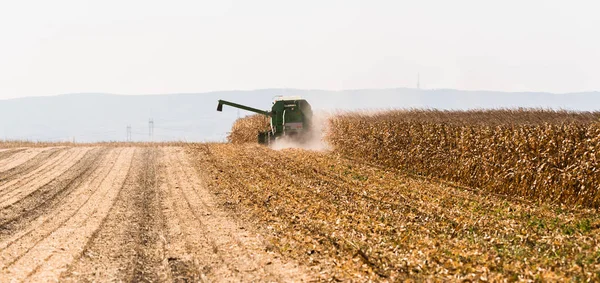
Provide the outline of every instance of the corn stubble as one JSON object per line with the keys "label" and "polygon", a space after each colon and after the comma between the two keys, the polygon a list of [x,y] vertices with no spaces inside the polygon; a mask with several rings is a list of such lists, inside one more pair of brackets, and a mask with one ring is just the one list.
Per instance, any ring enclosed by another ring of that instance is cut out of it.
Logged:
{"label": "corn stubble", "polygon": [[519,109],[515,110],[500,110],[459,112],[428,110],[394,111],[375,113],[346,113],[330,119],[329,140],[336,152],[348,157],[362,160],[420,175],[439,178],[467,186],[505,195],[516,196],[533,201],[569,204],[598,208],[600,201],[600,113],[581,113],[573,112]]}
{"label": "corn stubble", "polygon": [[199,172],[205,172],[204,180],[208,188],[214,192],[223,205],[264,230],[273,249],[287,258],[294,259],[308,266],[322,280],[384,281],[417,280],[487,280],[494,281],[573,280],[577,281],[600,280],[600,217],[595,210],[563,206],[541,205],[511,200],[489,193],[459,189],[422,178],[413,178],[396,169],[374,166],[367,162],[348,159],[336,154],[292,149],[278,151],[252,144],[202,144],[187,149],[194,156]]}

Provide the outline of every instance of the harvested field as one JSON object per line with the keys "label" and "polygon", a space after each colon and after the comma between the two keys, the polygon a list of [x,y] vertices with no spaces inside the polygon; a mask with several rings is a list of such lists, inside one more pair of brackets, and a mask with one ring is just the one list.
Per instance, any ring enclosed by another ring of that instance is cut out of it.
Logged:
{"label": "harvested field", "polygon": [[218,204],[206,188],[182,147],[84,146],[73,147],[21,149],[9,157],[0,159],[0,255],[0,282],[30,281],[39,282],[122,281],[179,282],[202,281],[305,281],[310,278],[307,270],[293,261],[284,261],[276,253],[269,251],[262,238],[251,224],[240,222]]}
{"label": "harvested field", "polygon": [[331,154],[297,150],[276,151],[257,145],[208,144],[195,146],[188,151],[195,157],[197,167],[205,171],[208,188],[215,193],[220,201],[244,218],[262,228],[273,248],[284,256],[308,266],[323,280],[338,279],[398,281],[403,279],[468,280],[576,280],[600,280],[600,217],[595,209],[572,209],[565,206],[539,205],[525,201],[513,200],[483,192],[467,190],[446,185],[422,178],[415,178],[396,170],[377,167]]}

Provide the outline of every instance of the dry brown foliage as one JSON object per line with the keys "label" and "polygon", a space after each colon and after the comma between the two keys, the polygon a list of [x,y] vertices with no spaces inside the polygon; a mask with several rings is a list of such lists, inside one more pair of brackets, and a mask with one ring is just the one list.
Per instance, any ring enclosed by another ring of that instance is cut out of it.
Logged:
{"label": "dry brown foliage", "polygon": [[598,208],[600,203],[600,113],[520,109],[516,110],[454,111],[419,110],[372,113],[349,113],[333,117],[330,121],[329,141],[338,153],[348,157],[367,161],[421,175],[440,178],[475,188],[481,188],[494,193],[517,196],[530,200],[582,205]]}
{"label": "dry brown foliage", "polygon": [[274,249],[286,257],[293,258],[309,266],[325,280],[382,281],[398,282],[406,279],[442,281],[482,280],[497,281],[589,281],[600,280],[600,217],[595,210],[570,208],[566,206],[532,204],[524,201],[515,201],[488,193],[465,190],[430,181],[424,178],[414,178],[394,169],[374,166],[367,162],[346,159],[339,155],[301,150],[276,151],[259,145],[199,144],[188,149],[200,172],[206,172],[205,183],[232,212],[254,222],[265,230]]}
{"label": "dry brown foliage", "polygon": [[239,144],[244,143],[257,143],[258,139],[258,133],[268,130],[270,126],[269,118],[264,115],[257,114],[237,119],[232,127],[231,131],[227,137],[228,142]]}

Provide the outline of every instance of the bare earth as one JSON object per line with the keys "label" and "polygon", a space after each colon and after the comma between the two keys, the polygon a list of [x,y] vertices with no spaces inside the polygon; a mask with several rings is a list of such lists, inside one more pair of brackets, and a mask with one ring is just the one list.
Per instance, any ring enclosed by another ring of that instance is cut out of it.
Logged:
{"label": "bare earth", "polygon": [[151,282],[244,281],[310,281],[308,268],[283,259],[268,249],[258,230],[247,223],[242,223],[218,204],[205,186],[181,147],[55,147],[7,149],[0,151],[0,282],[31,281],[39,282],[100,281],[147,281]]}

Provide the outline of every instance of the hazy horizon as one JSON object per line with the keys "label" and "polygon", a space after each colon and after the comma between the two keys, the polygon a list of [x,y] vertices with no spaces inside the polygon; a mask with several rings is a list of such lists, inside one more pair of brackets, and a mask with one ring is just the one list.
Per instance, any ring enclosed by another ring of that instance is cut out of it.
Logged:
{"label": "hazy horizon", "polygon": [[161,93],[144,93],[134,94],[118,93],[96,92],[77,92],[26,96],[18,97],[0,98],[0,101],[5,100],[10,100],[24,98],[35,98],[63,96],[78,95],[104,95],[127,96],[151,96],[174,95],[187,95],[210,94],[237,92],[248,93],[273,90],[281,90],[281,95],[285,96],[286,91],[315,91],[335,93],[340,93],[358,91],[375,91],[398,90],[410,90],[426,92],[429,91],[453,91],[482,94],[489,93],[499,94],[503,93],[508,94],[517,94],[521,93],[534,94],[569,95],[578,94],[591,94],[600,93],[600,90],[595,90],[571,92],[555,92],[533,91],[509,91],[487,90],[480,89],[476,90],[471,90],[444,88],[428,89],[423,88],[405,87],[374,88],[352,89],[342,89],[338,90],[326,89],[319,89],[283,88],[274,88],[246,89],[233,89],[198,92]]}
{"label": "hazy horizon", "polygon": [[[126,137],[126,127],[131,126],[134,141],[170,141],[174,140],[197,141],[223,141],[236,119],[253,113],[225,106],[222,112],[216,112],[217,100],[223,99],[265,110],[269,108],[274,96],[279,95],[302,96],[309,101],[316,112],[368,110],[383,110],[409,108],[430,108],[450,110],[462,110],[486,108],[544,108],[586,111],[600,111],[600,96],[597,92],[567,94],[486,92],[451,90],[424,90],[404,88],[374,90],[376,89],[337,91],[290,89],[271,89],[263,90],[151,95],[80,94],[21,98],[0,100],[0,138],[51,141],[69,140],[84,141],[123,141]],[[155,138],[150,138],[148,132],[149,120],[153,121],[155,129]]]}

